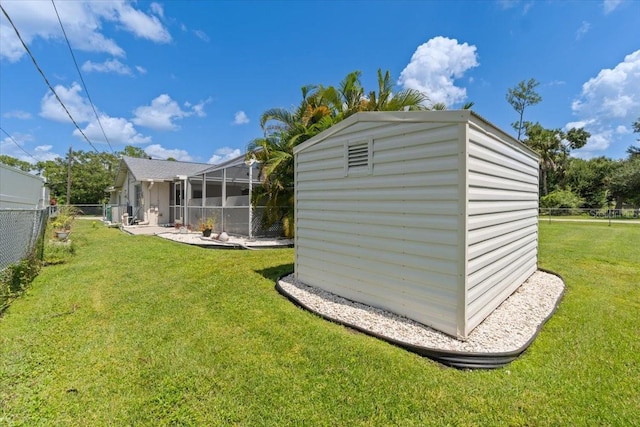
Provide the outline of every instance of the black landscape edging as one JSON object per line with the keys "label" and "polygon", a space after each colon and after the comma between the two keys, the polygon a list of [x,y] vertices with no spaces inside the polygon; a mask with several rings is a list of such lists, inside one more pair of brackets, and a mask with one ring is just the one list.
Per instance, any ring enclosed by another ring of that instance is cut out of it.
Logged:
{"label": "black landscape edging", "polygon": [[[521,347],[515,350],[507,352],[486,353],[472,352],[449,351],[414,345],[387,337],[350,323],[336,319],[315,311],[287,292],[280,286],[279,281],[291,272],[282,276],[276,280],[276,290],[296,305],[319,316],[324,319],[379,339],[447,366],[459,369],[495,369],[504,367],[524,353],[533,342],[543,327],[556,311],[560,302],[564,296],[564,289],[558,298],[553,309],[549,314],[540,324],[530,339]],[[549,270],[539,268],[538,270],[554,275],[560,278],[566,286],[564,279],[558,274]]]}

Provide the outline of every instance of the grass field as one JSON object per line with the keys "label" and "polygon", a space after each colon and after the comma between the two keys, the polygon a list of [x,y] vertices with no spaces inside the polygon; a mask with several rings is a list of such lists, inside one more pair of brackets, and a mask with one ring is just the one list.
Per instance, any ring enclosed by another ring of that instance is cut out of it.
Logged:
{"label": "grass field", "polygon": [[640,226],[631,224],[540,223],[540,266],[563,275],[568,289],[558,310],[523,357],[503,369],[488,371],[461,371],[440,365],[377,340],[323,320],[292,305],[274,290],[274,279],[293,269],[293,250],[229,251],[200,249],[148,236],[128,236],[115,229],[92,228],[89,222],[78,221],[73,236],[77,254],[68,262],[45,267],[27,292],[0,317],[0,425],[120,426],[215,425],[404,426],[485,426],[634,425],[640,417]]}

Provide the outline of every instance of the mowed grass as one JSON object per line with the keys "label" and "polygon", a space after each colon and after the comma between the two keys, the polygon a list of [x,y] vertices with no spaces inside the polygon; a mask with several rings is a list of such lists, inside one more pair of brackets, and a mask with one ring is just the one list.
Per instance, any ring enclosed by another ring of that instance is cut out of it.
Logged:
{"label": "mowed grass", "polygon": [[640,416],[640,225],[540,223],[540,266],[560,273],[568,288],[560,307],[525,355],[506,368],[492,371],[462,371],[450,368],[326,321],[293,306],[273,289],[276,277],[293,270],[293,250],[227,251],[190,247],[155,237],[129,236],[110,228],[92,228],[88,222],[78,221],[73,235],[77,250],[71,262],[45,267],[27,292],[0,319],[0,425],[132,425],[141,426],[184,425],[202,426],[231,425],[377,426],[600,425],[623,426],[636,424]]}

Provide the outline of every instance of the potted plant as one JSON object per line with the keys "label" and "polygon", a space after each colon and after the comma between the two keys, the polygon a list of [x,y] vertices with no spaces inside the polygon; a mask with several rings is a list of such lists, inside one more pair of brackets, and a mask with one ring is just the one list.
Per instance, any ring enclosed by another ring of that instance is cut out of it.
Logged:
{"label": "potted plant", "polygon": [[63,240],[68,238],[73,222],[79,211],[76,207],[70,206],[62,206],[58,211],[56,216],[51,220],[51,226],[54,231],[56,238]]}
{"label": "potted plant", "polygon": [[210,237],[213,229],[214,229],[215,225],[215,218],[210,216],[211,217],[202,217],[199,221],[198,227],[204,237]]}

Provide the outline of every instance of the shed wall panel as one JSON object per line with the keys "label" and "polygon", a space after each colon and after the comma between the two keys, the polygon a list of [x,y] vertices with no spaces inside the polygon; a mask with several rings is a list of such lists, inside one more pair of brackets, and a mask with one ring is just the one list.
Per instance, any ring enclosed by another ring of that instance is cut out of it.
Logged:
{"label": "shed wall panel", "polygon": [[[296,203],[296,208],[300,215],[305,212],[321,210],[324,211],[328,210],[346,212],[369,212],[392,213],[398,214],[398,204],[388,204],[382,205],[375,201],[359,201],[356,207],[348,200],[341,200],[333,202],[329,207],[323,201],[313,200],[303,200]],[[427,201],[403,201],[402,206],[403,213],[417,213],[424,212],[429,215],[451,215],[451,212],[456,212],[457,205],[457,201],[438,201],[438,203],[430,203]]]}
{"label": "shed wall panel", "polygon": [[[354,301],[391,311],[414,320],[427,317],[429,322],[438,325],[438,329],[451,334],[455,333],[455,319],[450,316],[450,312],[455,309],[455,300],[444,293],[440,295],[434,289],[430,289],[430,299],[433,303],[433,307],[426,313],[423,305],[418,301],[425,296],[422,291],[425,287],[425,283],[421,282],[415,286],[420,293],[420,298],[412,297],[406,292],[398,293],[398,286],[402,286],[404,290],[411,287],[406,283],[398,283],[397,279],[388,279],[377,277],[372,277],[371,273],[358,270],[351,270],[347,267],[339,266],[331,277],[327,276],[326,271],[317,268],[317,263],[306,263],[307,257],[299,265],[301,271],[297,278],[304,283],[309,284]],[[352,283],[349,288],[338,285],[346,282]],[[398,311],[397,307],[402,307],[402,314]],[[379,283],[385,281],[384,286]]]}
{"label": "shed wall panel", "polygon": [[[419,123],[354,129],[327,139],[296,154],[296,273],[300,281],[358,301],[387,309],[449,333],[456,335],[456,285],[460,266],[457,255],[458,229],[458,165],[457,126],[432,123]],[[344,146],[352,141],[373,139],[371,174],[345,175]]]}
{"label": "shed wall panel", "polygon": [[534,155],[513,142],[499,139],[477,127],[470,125],[469,140],[469,172],[468,195],[469,199],[468,220],[469,233],[467,242],[469,255],[467,285],[467,331],[473,329],[536,270],[538,240],[537,227],[538,203],[538,160]]}

